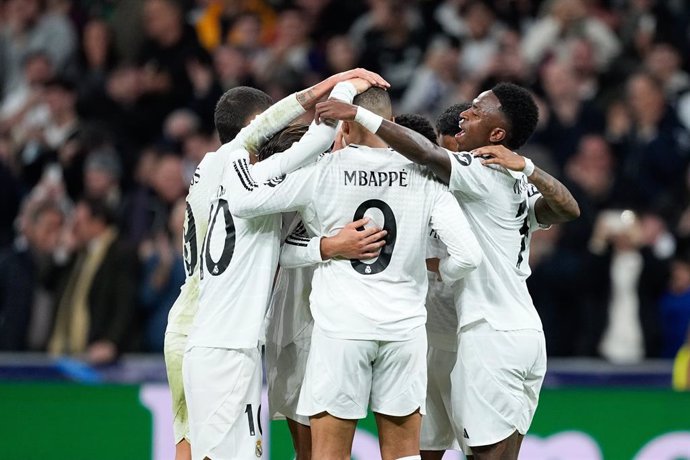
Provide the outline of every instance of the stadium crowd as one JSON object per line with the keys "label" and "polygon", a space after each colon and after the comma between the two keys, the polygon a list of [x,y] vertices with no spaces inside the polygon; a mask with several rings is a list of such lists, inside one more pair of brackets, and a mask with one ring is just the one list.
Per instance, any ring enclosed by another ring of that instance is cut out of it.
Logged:
{"label": "stadium crowd", "polygon": [[276,100],[336,72],[360,66],[379,72],[390,84],[396,113],[418,113],[434,121],[451,104],[465,102],[499,81],[511,81],[533,89],[541,107],[538,130],[521,152],[564,182],[577,198],[583,215],[577,221],[534,234],[530,262],[534,274],[527,283],[543,321],[550,356],[602,356],[613,362],[635,362],[648,357],[672,357],[687,339],[690,305],[690,10],[683,0],[495,0],[293,0],[1,0],[0,13],[0,350],[80,354],[95,363],[109,362],[124,351],[162,352],[167,314],[185,277],[181,246],[187,187],[202,156],[220,145],[213,127],[213,109],[223,91],[239,85],[259,87]]}

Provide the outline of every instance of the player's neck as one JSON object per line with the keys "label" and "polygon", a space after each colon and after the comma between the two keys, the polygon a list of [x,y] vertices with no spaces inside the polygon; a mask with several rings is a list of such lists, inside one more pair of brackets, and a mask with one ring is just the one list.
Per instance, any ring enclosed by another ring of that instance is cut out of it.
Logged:
{"label": "player's neck", "polygon": [[370,133],[366,133],[351,141],[351,143],[366,146],[372,148],[387,148],[388,146],[384,141],[377,136]]}

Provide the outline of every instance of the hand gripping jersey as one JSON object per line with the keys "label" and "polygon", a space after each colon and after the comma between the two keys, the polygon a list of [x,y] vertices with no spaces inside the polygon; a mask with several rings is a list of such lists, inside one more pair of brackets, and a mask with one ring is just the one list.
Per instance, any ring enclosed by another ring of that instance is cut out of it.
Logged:
{"label": "hand gripping jersey", "polygon": [[531,272],[528,264],[531,232],[544,227],[537,222],[534,206],[540,194],[534,186],[528,183],[525,175],[521,173],[511,173],[499,166],[485,166],[469,152],[448,152],[452,167],[449,188],[456,196],[484,253],[484,261],[479,268],[460,281],[456,304],[460,327],[484,318],[495,330],[542,329],[542,325],[527,288],[526,281]]}
{"label": "hand gripping jersey", "polygon": [[316,325],[328,335],[335,338],[371,340],[408,340],[426,321],[425,297],[427,285],[424,243],[430,224],[447,246],[449,255],[440,262],[441,275],[448,281],[457,280],[475,268],[481,260],[481,253],[460,207],[444,185],[434,180],[427,170],[410,162],[393,150],[352,145],[290,175],[282,183],[246,190],[238,187],[228,192],[234,196],[244,196],[233,202],[232,212],[239,216],[249,217],[298,210],[311,234],[332,236],[350,222],[368,216],[379,226],[387,230],[386,244],[375,260],[331,260],[318,265],[315,272],[310,299],[311,309]]}

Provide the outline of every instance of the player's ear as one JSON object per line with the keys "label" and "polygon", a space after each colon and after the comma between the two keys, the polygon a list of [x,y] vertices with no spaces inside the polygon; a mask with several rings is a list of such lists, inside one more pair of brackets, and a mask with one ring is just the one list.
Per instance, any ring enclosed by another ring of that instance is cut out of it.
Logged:
{"label": "player's ear", "polygon": [[489,141],[494,144],[502,143],[505,139],[507,134],[505,130],[506,129],[500,128],[502,127],[497,127],[492,130],[490,134]]}

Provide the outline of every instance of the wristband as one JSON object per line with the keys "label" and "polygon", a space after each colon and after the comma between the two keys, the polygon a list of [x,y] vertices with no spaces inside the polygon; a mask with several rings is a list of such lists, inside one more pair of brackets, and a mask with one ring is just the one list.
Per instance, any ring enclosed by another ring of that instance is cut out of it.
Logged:
{"label": "wristband", "polygon": [[535,166],[533,162],[529,158],[523,157],[525,161],[525,166],[522,171],[523,174],[528,177],[532,175],[535,169]]}
{"label": "wristband", "polygon": [[347,81],[343,82],[339,82],[332,90],[330,94],[329,98],[333,99],[337,99],[346,102],[351,103],[353,99],[357,94],[357,90],[353,84]]}
{"label": "wristband", "polygon": [[383,121],[382,117],[373,113],[366,109],[358,106],[354,121],[358,123],[374,134],[376,133]]}

